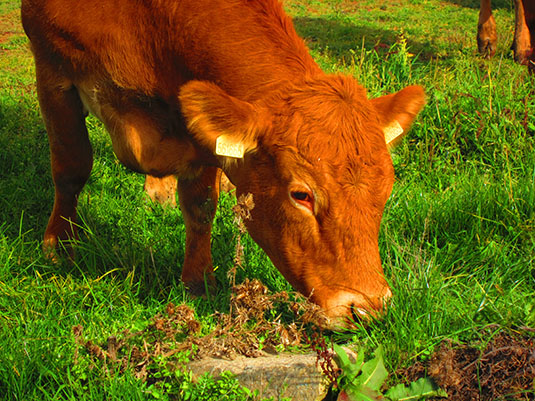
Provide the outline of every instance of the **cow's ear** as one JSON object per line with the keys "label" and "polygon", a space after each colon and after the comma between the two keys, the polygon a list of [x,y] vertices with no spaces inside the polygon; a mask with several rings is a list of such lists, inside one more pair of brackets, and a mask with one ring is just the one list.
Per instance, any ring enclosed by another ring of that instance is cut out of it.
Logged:
{"label": "cow's ear", "polygon": [[415,118],[426,103],[424,89],[420,86],[409,86],[396,93],[377,98],[370,100],[378,112],[379,120],[385,134],[385,139],[389,149],[393,148],[405,135],[408,131]]}
{"label": "cow's ear", "polygon": [[183,114],[188,128],[199,144],[221,157],[224,163],[241,158],[245,152],[250,152],[256,148],[257,142],[258,124],[260,120],[258,110],[250,103],[240,100],[229,95],[215,84],[201,81],[191,81],[181,88],[179,98]]}

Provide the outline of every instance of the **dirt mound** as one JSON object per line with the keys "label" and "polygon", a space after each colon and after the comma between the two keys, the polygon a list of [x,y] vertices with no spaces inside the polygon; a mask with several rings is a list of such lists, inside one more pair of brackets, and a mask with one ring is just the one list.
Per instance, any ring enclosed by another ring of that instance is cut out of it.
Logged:
{"label": "dirt mound", "polygon": [[468,345],[464,344],[456,344],[451,341],[445,341],[426,363],[419,362],[409,368],[396,372],[400,376],[406,378],[407,382],[415,380],[427,374],[432,377],[439,386],[447,392],[450,400],[458,401],[522,400],[535,400],[535,341],[525,329],[522,333],[514,334],[501,332],[491,338],[488,342]]}

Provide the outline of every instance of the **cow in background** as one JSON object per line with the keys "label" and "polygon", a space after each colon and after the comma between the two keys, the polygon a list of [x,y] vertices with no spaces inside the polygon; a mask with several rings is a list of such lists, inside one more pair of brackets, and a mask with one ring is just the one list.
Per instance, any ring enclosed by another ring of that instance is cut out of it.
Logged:
{"label": "cow in background", "polygon": [[[514,38],[512,46],[515,61],[523,65],[527,65],[530,71],[535,71],[535,0],[515,0],[515,29]],[[497,40],[495,19],[492,14],[491,5],[491,0],[481,0],[478,27],[477,40],[479,52],[488,58],[492,57],[496,51]]]}
{"label": "cow in background", "polygon": [[394,172],[387,145],[391,138],[405,134],[425,103],[423,89],[416,85],[376,99],[368,99],[365,89],[349,76],[324,74],[313,59],[277,0],[183,0],[179,1],[89,0],[22,0],[22,21],[34,54],[39,102],[49,138],[55,194],[54,206],[44,236],[44,250],[52,254],[60,241],[75,237],[76,200],[92,169],[92,151],[84,119],[89,111],[105,123],[117,158],[130,169],[152,176],[146,189],[162,189],[161,199],[168,197],[166,190],[177,176],[179,201],[186,225],[186,248],[181,280],[192,289],[204,288],[204,279],[212,277],[211,230],[218,199],[220,173],[224,170],[239,194],[252,194],[254,206],[246,223],[248,231],[294,288],[322,307],[333,324],[346,324],[348,319],[380,311],[391,292],[383,273],[378,246],[378,236],[382,213],[394,181]]}

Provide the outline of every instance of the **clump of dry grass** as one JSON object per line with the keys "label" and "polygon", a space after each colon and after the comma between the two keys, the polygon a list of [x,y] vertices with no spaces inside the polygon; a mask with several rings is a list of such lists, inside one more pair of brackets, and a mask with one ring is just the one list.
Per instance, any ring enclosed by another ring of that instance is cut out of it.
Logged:
{"label": "clump of dry grass", "polygon": [[[75,361],[79,358],[80,348],[90,358],[92,367],[99,366],[106,372],[128,369],[133,369],[137,378],[146,379],[149,367],[155,362],[163,358],[171,360],[178,353],[187,352],[189,360],[210,357],[233,359],[240,355],[251,357],[256,357],[284,350],[290,347],[307,346],[314,337],[305,336],[307,328],[322,322],[324,318],[319,308],[298,295],[296,300],[292,300],[287,292],[270,293],[259,280],[248,280],[232,288],[229,313],[214,313],[217,325],[207,334],[203,336],[201,325],[192,308],[187,305],[168,304],[165,311],[154,316],[148,326],[143,330],[135,332],[124,331],[116,335],[111,335],[104,344],[98,344],[85,338],[82,326],[78,325],[72,328],[77,347]],[[271,311],[280,307],[284,305],[295,314],[295,320],[289,323],[282,322],[280,315],[270,319]]]}

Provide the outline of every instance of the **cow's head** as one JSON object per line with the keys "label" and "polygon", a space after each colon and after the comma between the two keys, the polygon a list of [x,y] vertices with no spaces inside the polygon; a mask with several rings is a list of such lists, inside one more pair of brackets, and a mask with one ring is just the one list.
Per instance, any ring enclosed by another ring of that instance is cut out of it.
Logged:
{"label": "cow's head", "polygon": [[217,156],[221,167],[237,188],[237,193],[252,193],[254,202],[251,220],[246,222],[249,233],[265,251],[279,270],[295,288],[321,306],[329,317],[339,322],[340,318],[363,315],[382,308],[384,300],[392,294],[383,274],[378,246],[378,235],[383,209],[393,186],[394,172],[384,133],[392,129],[406,132],[425,102],[422,87],[409,87],[395,94],[371,100],[367,99],[365,91],[353,78],[341,76],[325,76],[297,84],[291,84],[262,101],[248,103],[230,96],[213,84],[192,81],[184,87],[180,97],[184,115],[191,131],[200,145],[215,152],[217,139],[232,150],[243,148],[244,158]]}

